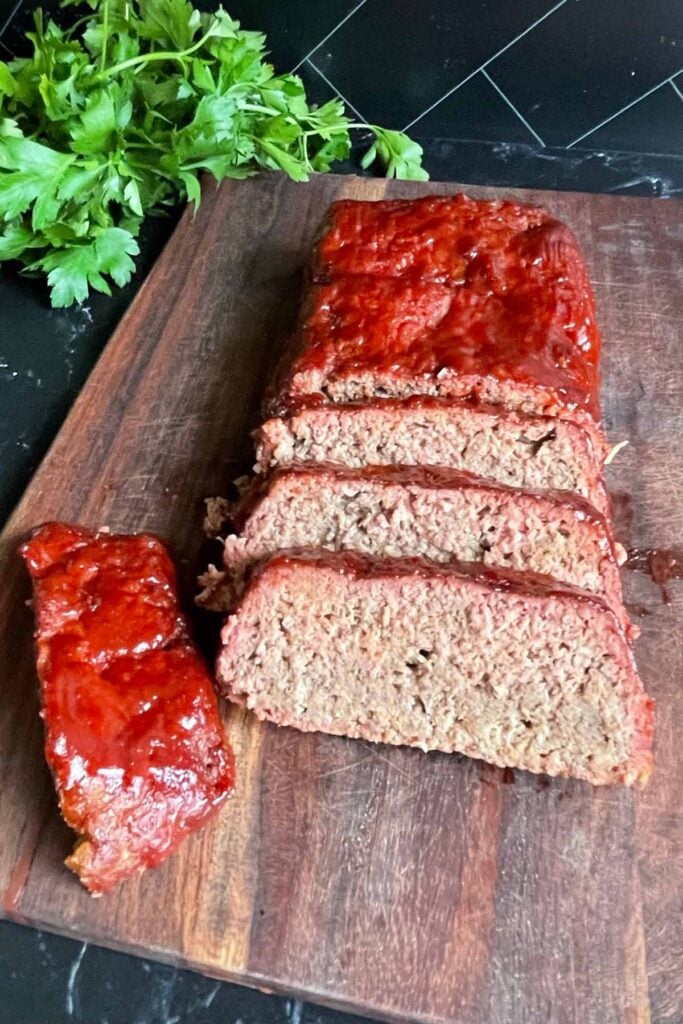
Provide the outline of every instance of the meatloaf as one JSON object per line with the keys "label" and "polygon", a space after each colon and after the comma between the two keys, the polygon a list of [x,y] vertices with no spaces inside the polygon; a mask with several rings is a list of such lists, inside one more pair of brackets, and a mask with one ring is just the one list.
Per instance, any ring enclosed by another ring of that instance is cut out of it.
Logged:
{"label": "meatloaf", "polygon": [[[501,221],[500,205],[463,200],[473,211],[464,226],[457,216],[450,230],[450,244],[463,264],[459,277],[450,277],[447,284],[418,276],[433,239],[421,222],[431,223],[431,207],[399,201],[395,220],[400,220],[412,204],[416,208],[404,229],[413,224],[412,242],[399,233],[401,246],[416,254],[416,263],[395,259],[388,277],[384,247],[396,239],[396,230],[384,228],[371,203],[357,203],[358,242],[339,247],[324,263],[332,279],[312,288],[304,302],[301,326],[284,360],[270,413],[283,413],[313,395],[338,403],[415,394],[478,399],[519,411],[572,418],[599,434],[599,337],[590,282],[576,242],[566,226],[535,210],[519,209],[515,227]],[[368,261],[386,269],[383,276],[359,273]],[[446,199],[438,216],[445,222],[448,211],[458,207]],[[332,214],[334,239],[344,233]],[[354,265],[350,257],[352,248],[358,257]]]}
{"label": "meatloaf", "polygon": [[453,470],[422,467],[371,467],[355,471],[337,467],[306,465],[280,470],[250,489],[234,512],[232,521],[239,534],[225,537],[223,564],[226,575],[226,597],[239,592],[248,567],[282,549],[320,548],[333,551],[353,551],[373,557],[394,558],[418,556],[438,562],[480,561],[487,565],[539,572],[602,595],[618,616],[624,616],[617,559],[625,554],[613,543],[607,523],[586,501],[565,492],[520,492]]}
{"label": "meatloaf", "polygon": [[[304,301],[302,325],[279,372],[282,378],[273,412],[287,411],[313,395],[336,403],[416,394],[475,399],[524,412],[562,416],[594,427],[599,418],[598,340],[589,338],[588,329],[568,298],[559,293],[568,287],[560,270],[552,280],[544,279],[538,270],[548,261],[529,255],[529,277],[515,287],[504,287],[500,294],[468,288],[451,289],[438,284],[368,277],[345,277],[311,288]],[[575,285],[576,295],[586,295],[587,280]],[[560,242],[549,251],[563,251]]]}
{"label": "meatloaf", "polygon": [[53,773],[64,819],[81,837],[67,862],[93,894],[101,893],[137,871],[155,865],[173,852],[184,838],[214,814],[233,788],[233,758],[224,736],[211,677],[189,638],[186,622],[178,607],[174,567],[161,541],[148,535],[116,536],[61,524],[50,524],[39,529],[21,549],[34,584],[37,654],[46,736],[46,756]]}
{"label": "meatloaf", "polygon": [[537,576],[470,565],[429,566],[419,560],[373,561],[356,555],[313,552],[309,555],[280,554],[265,562],[253,576],[236,610],[224,625],[217,671],[224,694],[276,724],[446,752],[457,751],[499,765],[580,778],[596,784],[644,782],[650,774],[653,708],[645,694],[619,620],[600,598]]}
{"label": "meatloaf", "polygon": [[383,277],[406,277],[457,286],[465,281],[468,269],[476,255],[485,257],[503,251],[521,234],[553,220],[544,208],[507,201],[481,201],[457,194],[452,196],[433,196],[410,200],[406,199],[375,201],[342,200],[332,203],[320,230],[312,265],[312,275],[315,280],[326,280],[341,275],[367,274]]}
{"label": "meatloaf", "polygon": [[444,466],[465,471],[519,489],[573,491],[588,499],[603,514],[607,509],[607,498],[602,481],[603,451],[596,448],[589,434],[571,421],[503,412],[500,408],[446,400],[413,398],[401,401],[389,400],[368,405],[316,405],[302,409],[288,417],[275,417],[265,422],[257,433],[257,468],[261,473],[297,462],[334,463],[357,469],[372,465]]}

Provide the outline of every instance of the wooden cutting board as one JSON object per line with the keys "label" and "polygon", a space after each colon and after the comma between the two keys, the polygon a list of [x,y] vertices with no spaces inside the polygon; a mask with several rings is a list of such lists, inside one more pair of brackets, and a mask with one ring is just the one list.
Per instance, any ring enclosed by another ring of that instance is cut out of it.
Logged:
{"label": "wooden cutting board", "polygon": [[[225,712],[238,763],[237,795],[214,823],[166,864],[99,900],[92,900],[61,864],[72,840],[61,822],[41,750],[27,582],[15,548],[30,526],[54,517],[124,531],[153,530],[168,538],[177,557],[188,604],[197,565],[207,553],[201,534],[204,496],[222,492],[250,451],[248,434],[267,375],[297,308],[300,270],[322,215],[330,200],[454,192],[458,185],[419,185],[329,176],[299,186],[274,175],[208,189],[196,219],[188,211],[108,346],[3,535],[0,568],[0,889],[4,914],[19,921],[260,987],[292,992],[385,1019],[484,1024],[672,1024],[683,1020],[683,763],[683,587],[674,581],[663,591],[642,568],[626,572],[627,597],[643,632],[636,653],[647,687],[657,700],[657,768],[643,793],[501,771],[463,758],[378,746],[262,725],[242,711]],[[631,548],[675,548],[683,537],[683,362],[680,350],[682,207],[665,201],[468,188],[472,196],[512,196],[544,204],[573,227],[587,256],[605,338],[603,407],[610,438],[630,442],[609,470],[619,536]]]}

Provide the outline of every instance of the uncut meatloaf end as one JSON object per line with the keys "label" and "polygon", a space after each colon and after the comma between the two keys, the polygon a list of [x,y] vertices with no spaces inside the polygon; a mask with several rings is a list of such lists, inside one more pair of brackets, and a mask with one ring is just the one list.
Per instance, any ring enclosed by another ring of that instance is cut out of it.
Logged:
{"label": "uncut meatloaf end", "polygon": [[[474,400],[525,413],[557,416],[578,422],[606,444],[599,426],[599,338],[590,339],[588,328],[577,326],[579,315],[557,291],[567,287],[559,270],[548,280],[506,288],[501,296],[421,282],[365,277],[345,277],[311,288],[304,299],[301,326],[285,352],[276,377],[275,398],[268,403],[272,413],[289,412],[312,398],[338,403],[424,395]],[[587,279],[575,287],[577,296],[589,288]]]}
{"label": "uncut meatloaf end", "polygon": [[472,200],[462,196],[382,203],[349,201],[332,208],[328,226],[319,243],[314,274],[319,279],[304,298],[299,329],[284,357],[268,414],[283,414],[314,394],[340,403],[416,394],[475,399],[520,411],[576,419],[600,439],[599,380],[600,339],[591,284],[578,246],[569,228],[537,208]]}
{"label": "uncut meatloaf end", "polygon": [[534,575],[490,570],[471,565],[429,566],[419,560],[375,561],[356,556],[314,552],[307,555],[283,553],[266,561],[252,577],[234,614],[225,623],[217,666],[218,681],[225,695],[269,721],[302,729],[447,752],[455,751],[499,765],[582,779],[595,784],[646,782],[652,767],[653,707],[637,674],[630,647],[613,612],[598,598]]}
{"label": "uncut meatloaf end", "polygon": [[583,499],[565,492],[521,492],[451,469],[422,467],[368,467],[359,471],[321,465],[300,465],[277,471],[265,479],[257,477],[232,514],[233,525],[240,533],[225,537],[223,557],[229,592],[239,592],[250,566],[281,549],[320,548],[333,551],[353,551],[373,557],[394,558],[417,556],[438,562],[480,561],[488,565],[544,574],[602,595],[630,632],[622,601],[618,559],[625,555],[614,543],[606,520]]}
{"label": "uncut meatloaf end", "polygon": [[517,489],[573,491],[586,498],[603,514],[608,511],[608,501],[602,478],[604,454],[581,427],[567,420],[521,415],[486,406],[446,400],[413,398],[401,401],[386,400],[368,405],[316,405],[302,409],[288,417],[275,417],[265,422],[256,433],[258,473],[300,462],[329,463],[358,468],[374,465],[444,466],[468,472]]}

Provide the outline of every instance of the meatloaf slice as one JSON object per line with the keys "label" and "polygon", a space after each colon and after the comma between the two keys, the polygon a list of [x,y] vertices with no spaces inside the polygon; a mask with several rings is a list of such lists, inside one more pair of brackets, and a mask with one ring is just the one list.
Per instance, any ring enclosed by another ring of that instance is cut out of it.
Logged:
{"label": "meatloaf slice", "polygon": [[495,260],[460,288],[394,278],[342,277],[311,289],[304,302],[301,326],[280,367],[269,411],[282,414],[312,397],[338,403],[420,395],[473,399],[526,413],[552,415],[575,420],[599,435],[599,337],[595,328],[590,285],[568,230],[559,224],[546,225],[525,236],[523,254],[517,254],[515,267],[503,270]]}
{"label": "meatloaf slice", "polygon": [[650,774],[653,707],[645,694],[619,621],[600,599],[536,576],[466,566],[435,566],[413,559],[392,562],[365,560],[361,556],[317,553],[308,556],[281,554],[267,561],[251,580],[238,607],[223,628],[217,672],[224,694],[279,725],[448,752],[456,751],[500,765],[584,779],[595,784],[644,782]]}
{"label": "meatloaf slice", "polygon": [[45,753],[54,777],[64,821],[79,834],[78,844],[66,862],[91,892],[98,895],[144,868],[156,866],[215,814],[234,786],[234,761],[224,733],[212,681],[202,659],[190,640],[186,621],[179,607],[174,566],[160,539],[147,535],[120,536],[53,522],[40,528],[21,549],[34,584],[37,660],[46,733]]}
{"label": "meatloaf slice", "polygon": [[607,498],[602,481],[603,452],[595,447],[589,434],[571,421],[502,412],[500,408],[441,400],[412,398],[404,401],[387,400],[370,405],[310,406],[286,418],[275,417],[265,422],[257,432],[257,468],[261,471],[298,462],[333,463],[356,469],[371,465],[404,465],[443,466],[466,471],[512,487],[528,490],[568,490],[584,496],[603,514],[607,509]]}
{"label": "meatloaf slice", "polygon": [[342,200],[332,204],[322,225],[314,256],[312,271],[314,278],[326,280],[337,275],[367,274],[385,277],[407,277],[458,286],[463,282],[474,259],[503,251],[521,234],[552,219],[543,208],[506,201],[481,201],[457,194],[452,196],[435,196],[409,200],[405,199],[376,201]]}
{"label": "meatloaf slice", "polygon": [[249,492],[232,517],[239,534],[225,538],[223,563],[227,578],[227,597],[241,589],[243,579],[251,564],[283,549],[320,548],[333,551],[353,551],[370,556],[388,558],[419,556],[438,562],[479,560],[487,565],[534,571],[602,595],[628,629],[622,602],[618,557],[607,523],[586,501],[565,492],[521,492],[451,470],[422,467],[371,467],[358,471],[319,465],[303,465],[276,472]]}

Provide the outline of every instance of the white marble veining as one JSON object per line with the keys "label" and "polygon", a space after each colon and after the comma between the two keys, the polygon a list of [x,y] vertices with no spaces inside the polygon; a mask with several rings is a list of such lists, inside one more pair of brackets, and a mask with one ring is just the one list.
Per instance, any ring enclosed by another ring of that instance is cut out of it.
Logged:
{"label": "white marble veining", "polygon": [[72,1018],[78,1006],[78,999],[77,982],[82,962],[88,946],[87,942],[83,942],[79,951],[74,958],[69,972],[66,989],[65,1003],[67,1016]]}

